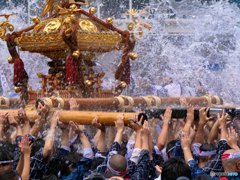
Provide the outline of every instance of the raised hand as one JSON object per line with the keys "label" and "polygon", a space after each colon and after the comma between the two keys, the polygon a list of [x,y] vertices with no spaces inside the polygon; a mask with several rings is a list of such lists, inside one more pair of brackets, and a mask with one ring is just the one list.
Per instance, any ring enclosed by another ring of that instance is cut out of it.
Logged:
{"label": "raised hand", "polygon": [[21,142],[19,143],[19,147],[22,154],[27,155],[31,156],[30,155],[31,151],[30,142],[27,136],[23,136]]}
{"label": "raised hand", "polygon": [[165,112],[164,115],[161,115],[161,119],[163,120],[163,123],[170,124],[172,115],[172,111],[171,107],[167,107]]}
{"label": "raised hand", "polygon": [[137,115],[136,115],[134,119],[129,121],[129,122],[128,126],[134,130],[135,131],[137,131],[141,129],[142,127],[144,117],[142,115],[139,121]]}
{"label": "raised hand", "polygon": [[183,132],[180,134],[180,137],[182,148],[190,148],[191,144],[191,140],[189,135]]}
{"label": "raised hand", "polygon": [[37,112],[40,117],[44,119],[46,119],[46,117],[47,117],[49,112],[49,108],[46,106],[48,105],[46,105],[42,102],[38,102],[37,105],[36,110],[37,108]]}
{"label": "raised hand", "polygon": [[212,117],[207,117],[207,113],[209,110],[209,108],[201,108],[199,111],[199,123],[203,125],[207,124],[208,121],[214,118]]}
{"label": "raised hand", "polygon": [[29,122],[29,120],[26,114],[25,109],[21,108],[18,110],[18,118],[20,122],[25,123]]}
{"label": "raised hand", "polygon": [[226,125],[227,120],[229,115],[226,113],[225,112],[223,109],[222,113],[217,115],[217,120],[219,121],[220,125],[220,126],[225,125]]}
{"label": "raised hand", "polygon": [[231,128],[228,128],[227,138],[227,142],[230,147],[234,149],[239,150],[238,143],[238,134],[233,127],[229,127]]}
{"label": "raised hand", "polygon": [[98,129],[102,130],[101,131],[105,130],[105,126],[100,123],[99,123],[98,119],[99,121],[98,116],[94,117],[94,119],[92,121],[92,125]]}
{"label": "raised hand", "polygon": [[69,124],[73,131],[77,134],[81,134],[85,131],[83,130],[85,129],[81,128],[81,126],[80,126],[76,123],[72,121],[70,121]]}
{"label": "raised hand", "polygon": [[115,125],[117,129],[117,131],[123,131],[124,129],[124,114],[120,114],[117,118],[116,122],[115,120]]}
{"label": "raised hand", "polygon": [[141,130],[142,136],[147,136],[147,138],[150,134],[150,130],[149,126],[148,121],[145,121],[143,125],[143,128]]}

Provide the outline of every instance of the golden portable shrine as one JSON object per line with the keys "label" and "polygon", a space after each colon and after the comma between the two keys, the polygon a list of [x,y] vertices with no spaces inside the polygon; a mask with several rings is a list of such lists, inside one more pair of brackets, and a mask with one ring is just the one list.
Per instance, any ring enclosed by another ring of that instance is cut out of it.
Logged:
{"label": "golden portable shrine", "polygon": [[[65,110],[69,110],[69,98],[75,98],[80,110],[88,110],[82,112],[62,111],[60,119],[66,122],[71,120],[74,115],[76,121],[82,123],[89,124],[94,116],[93,111],[99,115],[101,123],[112,125],[117,113],[112,112],[133,112],[135,107],[141,107],[141,109],[152,109],[169,105],[175,105],[180,106],[184,104],[183,100],[187,103],[198,107],[205,106],[219,105],[223,104],[223,100],[216,96],[190,97],[185,98],[177,97],[161,97],[153,96],[137,97],[121,96],[122,91],[130,84],[131,60],[137,59],[138,55],[134,52],[134,48],[136,39],[133,32],[135,22],[128,24],[128,30],[123,30],[114,26],[113,19],[109,18],[103,20],[95,16],[96,11],[96,7],[90,7],[88,12],[80,7],[89,3],[87,1],[77,0],[62,0],[57,3],[53,0],[47,0],[41,16],[43,19],[36,17],[32,19],[33,25],[18,31],[14,31],[14,27],[9,21],[9,17],[15,14],[3,14],[5,21],[0,24],[0,38],[6,42],[10,55],[8,62],[13,65],[14,71],[14,75],[13,82],[15,87],[15,91],[20,94],[20,99],[10,99],[3,97],[0,98],[2,108],[12,108],[30,104],[41,98],[50,108],[61,108]],[[41,90],[33,90],[28,88],[28,76],[24,68],[24,64],[17,50],[17,48],[21,51],[27,51],[33,53],[39,53],[51,59],[48,63],[50,68],[48,74],[36,74],[41,80]],[[114,89],[102,89],[102,80],[105,75],[105,72],[94,72],[95,63],[94,58],[102,53],[113,51],[114,50],[122,51],[122,57],[115,73],[115,78],[119,83]],[[136,113],[125,113],[126,121],[132,116],[136,115]],[[31,110],[26,114],[34,120],[35,114]],[[144,28],[150,28],[146,23]]]}

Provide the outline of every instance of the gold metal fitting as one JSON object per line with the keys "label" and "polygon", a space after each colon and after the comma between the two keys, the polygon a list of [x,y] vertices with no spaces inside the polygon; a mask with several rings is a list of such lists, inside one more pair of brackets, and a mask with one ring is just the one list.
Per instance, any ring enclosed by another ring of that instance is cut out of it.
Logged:
{"label": "gold metal fitting", "polygon": [[91,86],[92,85],[92,81],[88,80],[86,80],[85,83],[86,85]]}
{"label": "gold metal fitting", "polygon": [[55,10],[57,13],[61,11],[59,10],[63,9],[58,5],[56,5]]}
{"label": "gold metal fitting", "polygon": [[21,91],[21,87],[19,87],[15,86],[14,89],[14,90],[16,93],[20,93]]}
{"label": "gold metal fitting", "polygon": [[127,85],[127,83],[123,81],[121,81],[120,84],[121,87],[125,88]]}
{"label": "gold metal fitting", "polygon": [[13,64],[14,62],[13,58],[11,56],[9,57],[8,58],[8,62],[9,64]]}
{"label": "gold metal fitting", "polygon": [[71,6],[70,4],[70,9],[75,10],[79,8],[75,5],[77,4],[72,4]]}
{"label": "gold metal fitting", "polygon": [[72,30],[69,28],[65,30],[65,33],[66,37],[70,37],[72,33]]}
{"label": "gold metal fitting", "polygon": [[33,23],[35,24],[39,24],[40,22],[40,21],[39,17],[36,16],[32,18]]}
{"label": "gold metal fitting", "polygon": [[42,78],[42,74],[41,73],[37,73],[38,78]]}
{"label": "gold metal fitting", "polygon": [[91,14],[95,14],[97,11],[98,10],[94,7],[91,7],[89,10],[90,15]]}
{"label": "gold metal fitting", "polygon": [[128,30],[132,31],[134,27],[134,24],[133,23],[129,23],[128,26]]}
{"label": "gold metal fitting", "polygon": [[78,59],[80,55],[80,51],[79,50],[75,50],[77,51],[74,51],[72,55],[74,59]]}
{"label": "gold metal fitting", "polygon": [[13,31],[14,30],[14,26],[11,24],[9,24],[8,27],[9,31]]}
{"label": "gold metal fitting", "polygon": [[70,18],[72,22],[76,22],[77,20],[75,15],[73,14],[69,16],[71,17]]}
{"label": "gold metal fitting", "polygon": [[106,19],[106,22],[109,24],[113,24],[113,18],[110,17]]}
{"label": "gold metal fitting", "polygon": [[134,52],[130,52],[132,53],[129,53],[129,57],[133,60],[136,60],[138,58],[138,54]]}

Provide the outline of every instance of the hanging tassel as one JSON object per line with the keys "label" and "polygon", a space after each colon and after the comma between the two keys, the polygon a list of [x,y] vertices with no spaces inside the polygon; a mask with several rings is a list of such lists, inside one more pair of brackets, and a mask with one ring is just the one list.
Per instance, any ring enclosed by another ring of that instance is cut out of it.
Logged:
{"label": "hanging tassel", "polygon": [[131,70],[130,61],[128,60],[125,64],[121,78],[121,81],[123,81],[127,84],[130,84],[130,80]]}
{"label": "hanging tassel", "polygon": [[24,64],[22,60],[18,57],[17,56],[14,60],[14,75],[13,82],[15,86],[19,86],[26,85],[28,81],[28,77],[27,73],[24,68]]}
{"label": "hanging tassel", "polygon": [[68,84],[72,84],[77,83],[77,65],[75,60],[74,62],[74,60],[71,54],[67,56],[66,61],[66,81]]}

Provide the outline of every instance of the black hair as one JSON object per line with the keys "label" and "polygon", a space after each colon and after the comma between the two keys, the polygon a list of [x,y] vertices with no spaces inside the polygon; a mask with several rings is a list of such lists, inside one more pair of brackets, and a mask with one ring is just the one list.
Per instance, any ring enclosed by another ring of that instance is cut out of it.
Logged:
{"label": "black hair", "polygon": [[68,176],[71,172],[69,168],[70,164],[73,168],[76,168],[77,166],[77,164],[80,160],[82,158],[80,154],[79,156],[79,154],[74,152],[69,152],[71,153],[68,153],[63,157],[61,161],[61,165],[60,169],[62,177],[63,176]]}
{"label": "black hair", "polygon": [[200,175],[202,176],[198,176],[193,179],[195,180],[211,180],[212,178],[208,175]]}
{"label": "black hair", "polygon": [[211,151],[216,150],[216,148],[215,144],[209,143],[205,143],[201,145],[199,149],[201,151]]}
{"label": "black hair", "polygon": [[105,158],[99,157],[98,158],[94,158],[92,162],[90,170],[92,170],[92,171],[97,169],[98,166],[104,162]]}
{"label": "black hair", "polygon": [[20,177],[18,173],[15,171],[11,170],[11,171],[3,173],[4,174],[0,174],[0,179],[3,180],[19,180],[19,176]]}
{"label": "black hair", "polygon": [[7,151],[11,159],[13,159],[14,155],[14,150],[16,146],[11,143],[7,141],[0,141],[0,151]]}
{"label": "black hair", "polygon": [[178,140],[173,140],[171,141],[167,144],[166,151],[167,154],[170,159],[171,155],[171,154],[174,148],[176,143],[177,143]]}
{"label": "black hair", "polygon": [[44,180],[59,180],[59,178],[55,175],[47,175],[49,176],[45,176],[40,179]]}
{"label": "black hair", "polygon": [[32,143],[31,152],[31,157],[35,155],[35,153],[39,151],[40,149],[44,147],[45,141],[43,139],[39,138],[37,139]]}
{"label": "black hair", "polygon": [[6,150],[8,149],[1,149],[0,152],[0,161],[9,161],[13,160],[12,154],[8,151]]}
{"label": "black hair", "polygon": [[191,179],[191,170],[189,166],[182,160],[178,158],[171,158],[163,164],[162,175],[162,180],[170,180],[177,179],[179,177],[183,177],[183,176],[188,178]]}
{"label": "black hair", "polygon": [[102,174],[98,173],[94,173],[90,175],[86,178],[84,179],[87,180],[105,180],[106,179]]}

